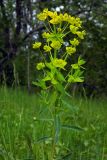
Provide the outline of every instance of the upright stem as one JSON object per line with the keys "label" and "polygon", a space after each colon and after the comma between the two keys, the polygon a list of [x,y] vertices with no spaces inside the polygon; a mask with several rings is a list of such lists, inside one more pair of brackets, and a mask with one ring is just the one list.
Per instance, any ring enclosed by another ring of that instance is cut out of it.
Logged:
{"label": "upright stem", "polygon": [[56,58],[57,50],[55,48],[54,53],[54,58]]}
{"label": "upright stem", "polygon": [[56,110],[58,106],[58,98],[59,100],[58,92],[56,93],[57,95],[54,103],[53,110],[54,123],[53,126],[53,137],[52,150],[52,160],[55,158],[56,150],[56,120],[57,110]]}

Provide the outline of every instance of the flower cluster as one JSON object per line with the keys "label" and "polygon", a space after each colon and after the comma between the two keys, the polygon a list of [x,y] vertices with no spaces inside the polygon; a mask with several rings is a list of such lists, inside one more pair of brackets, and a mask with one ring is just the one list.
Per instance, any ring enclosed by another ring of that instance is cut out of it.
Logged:
{"label": "flower cluster", "polygon": [[[81,70],[80,70],[82,65],[85,63],[79,56],[78,61],[76,64],[72,64],[70,69],[66,71],[67,61],[70,55],[71,56],[75,53],[80,42],[80,40],[84,39],[85,33],[86,35],[85,30],[82,30],[82,20],[81,22],[80,18],[74,17],[66,13],[65,14],[49,11],[48,9],[44,9],[43,12],[37,15],[37,18],[42,21],[46,22],[46,30],[47,31],[43,32],[42,37],[44,38],[45,44],[43,45],[42,43],[43,48],[43,57],[45,57],[45,55],[44,53],[49,52],[48,56],[49,56],[48,60],[43,58],[44,62],[41,62],[36,65],[37,70],[43,70],[44,68],[45,73],[43,79],[39,82],[44,85],[40,87],[46,88],[46,81],[51,81],[51,84],[58,85],[58,84],[63,85],[63,83],[66,83],[83,82],[83,79]],[[65,40],[66,39],[64,38],[68,36],[68,35],[74,38],[68,40],[70,41],[66,47],[64,42]],[[33,45],[33,49],[35,49],[40,48],[41,44],[41,42],[35,42]],[[63,75],[62,73],[61,73],[63,69],[67,73]],[[62,50],[62,46],[63,48],[63,53]]]}
{"label": "flower cluster", "polygon": [[45,66],[45,64],[41,62],[37,64],[37,69],[40,70],[44,68]]}
{"label": "flower cluster", "polygon": [[35,49],[40,48],[41,44],[41,42],[35,42],[33,45],[33,49]]}
{"label": "flower cluster", "polygon": [[76,52],[76,48],[71,46],[70,47],[66,47],[66,50],[67,54],[71,55],[72,54]]}
{"label": "flower cluster", "polygon": [[42,13],[38,14],[37,17],[39,20],[44,21],[47,19],[49,19],[49,22],[52,24],[58,24],[62,22],[67,22],[73,25],[74,25],[79,28],[81,27],[82,21],[81,22],[80,18],[76,18],[72,16],[67,14],[68,13],[62,14],[60,12],[59,16],[57,12],[53,12],[48,10],[49,9],[44,9]]}
{"label": "flower cluster", "polygon": [[51,47],[57,50],[61,48],[61,43],[58,41],[54,41],[51,43]]}
{"label": "flower cluster", "polygon": [[50,52],[51,51],[51,47],[47,45],[44,45],[44,48],[45,52]]}
{"label": "flower cluster", "polygon": [[65,60],[61,59],[60,59],[54,58],[56,59],[53,59],[52,63],[54,67],[55,65],[56,69],[58,67],[64,69],[65,65],[66,67],[67,62]]}

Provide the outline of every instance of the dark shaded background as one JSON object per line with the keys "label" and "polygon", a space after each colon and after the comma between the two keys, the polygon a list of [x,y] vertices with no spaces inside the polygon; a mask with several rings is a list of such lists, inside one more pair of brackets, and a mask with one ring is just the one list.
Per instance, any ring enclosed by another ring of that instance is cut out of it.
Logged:
{"label": "dark shaded background", "polygon": [[0,0],[0,85],[6,84],[12,87],[19,86],[24,86],[31,90],[33,86],[32,85],[32,81],[36,80],[38,74],[35,70],[36,62],[40,61],[40,56],[38,52],[32,49],[32,43],[36,40],[41,40],[41,34],[44,28],[40,22],[36,18],[36,14],[43,10],[44,8],[48,8],[50,10],[55,10],[63,12],[67,12],[72,15],[81,17],[83,21],[83,26],[87,33],[87,36],[78,49],[77,55],[82,55],[86,61],[85,80],[84,84],[76,84],[73,86],[71,86],[71,92],[76,92],[84,93],[89,96],[99,96],[107,94],[107,84],[106,86],[107,80],[107,1],[105,0],[50,0]]}

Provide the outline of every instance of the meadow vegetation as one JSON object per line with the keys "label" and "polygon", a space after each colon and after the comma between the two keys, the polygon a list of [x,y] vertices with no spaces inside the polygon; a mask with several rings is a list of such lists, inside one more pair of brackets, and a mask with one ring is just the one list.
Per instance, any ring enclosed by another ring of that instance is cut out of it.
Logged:
{"label": "meadow vegetation", "polygon": [[[46,94],[41,96],[36,94],[29,95],[26,91],[18,89],[12,90],[4,87],[0,89],[0,160],[51,160],[53,151],[51,145],[52,138],[51,137],[53,132],[51,127],[52,123],[52,118],[48,106],[45,100],[50,97],[52,101],[51,94],[47,95]],[[66,129],[63,127],[62,131],[59,137],[59,142],[56,148],[58,155],[57,159],[60,160],[72,160],[70,159],[77,160],[106,160],[107,158],[107,102],[106,98],[92,99],[88,99],[81,97],[76,98],[72,97],[66,100],[72,105],[65,104],[64,102],[62,107],[64,111],[61,116],[64,125],[67,124]]]}

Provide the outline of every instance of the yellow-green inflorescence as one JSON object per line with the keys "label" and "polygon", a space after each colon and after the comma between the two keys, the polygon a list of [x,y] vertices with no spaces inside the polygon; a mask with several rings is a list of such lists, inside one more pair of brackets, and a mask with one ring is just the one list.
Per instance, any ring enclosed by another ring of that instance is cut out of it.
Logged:
{"label": "yellow-green inflorescence", "polygon": [[44,68],[45,66],[45,64],[41,62],[37,64],[37,69],[40,70]]}
{"label": "yellow-green inflorescence", "polygon": [[33,45],[33,49],[35,49],[40,48],[41,44],[41,42],[35,42]]}
{"label": "yellow-green inflorescence", "polygon": [[[67,83],[82,82],[83,82],[82,71],[81,72],[82,65],[86,62],[82,59],[80,55],[77,63],[71,65],[71,67],[66,67],[69,66],[68,61],[69,57],[76,53],[77,47],[82,39],[84,39],[85,34],[86,34],[85,30],[82,30],[82,21],[77,17],[72,16],[66,13],[63,14],[61,13],[58,14],[57,12],[49,11],[48,9],[44,9],[43,12],[39,13],[37,16],[38,20],[43,21],[45,24],[46,30],[42,34],[43,39],[44,37],[44,44],[41,45],[43,46],[42,53],[43,57],[45,57],[45,53],[48,52],[50,53],[46,55],[49,56],[48,60],[45,58],[43,58],[43,62],[38,63],[36,67],[38,71],[39,70],[45,70],[45,73],[42,75],[45,76],[41,80],[41,84],[46,85],[44,81],[50,81],[52,85],[53,84],[63,84],[64,82],[66,87]],[[41,42],[35,42],[33,45],[33,49],[35,49],[40,48],[41,44]],[[68,35],[72,38],[70,38],[68,44],[67,42],[67,46],[65,45],[66,41],[65,40]]]}

